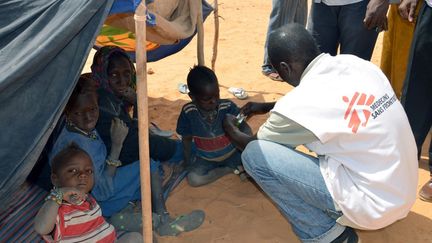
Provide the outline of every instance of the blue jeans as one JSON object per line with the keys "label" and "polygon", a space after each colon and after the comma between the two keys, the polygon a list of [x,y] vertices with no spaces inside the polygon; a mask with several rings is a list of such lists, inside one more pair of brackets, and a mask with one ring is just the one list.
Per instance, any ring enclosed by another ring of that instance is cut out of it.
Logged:
{"label": "blue jeans", "polygon": [[345,226],[336,223],[336,219],[342,215],[341,211],[336,211],[333,200],[326,186],[320,171],[318,159],[282,145],[268,141],[262,140],[256,140],[249,143],[242,155],[242,159],[244,168],[263,190],[273,200],[290,223],[296,235],[304,242],[330,242],[338,237],[345,230]]}
{"label": "blue jeans", "polygon": [[306,26],[307,12],[307,1],[303,0],[272,0],[272,9],[269,22],[265,44],[264,49],[264,60],[262,68],[264,72],[265,71],[272,70],[272,66],[269,59],[267,50],[268,40],[269,34],[276,29],[289,23],[298,23]]}
{"label": "blue jeans", "polygon": [[362,2],[339,6],[329,6],[323,3],[312,3],[311,11],[308,24],[308,29],[315,39],[321,51],[336,56],[339,45],[340,45],[340,54],[352,54],[357,56],[366,60],[370,60],[372,55],[375,44],[378,34],[375,30],[368,30],[363,23],[365,16],[368,0],[360,1]]}

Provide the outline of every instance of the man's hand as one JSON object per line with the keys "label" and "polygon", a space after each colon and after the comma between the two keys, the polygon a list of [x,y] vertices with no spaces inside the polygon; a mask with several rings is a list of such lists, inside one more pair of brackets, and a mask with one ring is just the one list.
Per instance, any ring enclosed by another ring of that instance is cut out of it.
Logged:
{"label": "man's hand", "polygon": [[249,117],[256,114],[264,114],[268,112],[273,108],[275,103],[274,102],[270,103],[261,103],[253,102],[249,102],[243,106],[240,110],[240,114],[241,113]]}
{"label": "man's hand", "polygon": [[418,0],[402,0],[398,8],[399,12],[402,18],[406,19],[410,22],[413,22],[416,8]]}
{"label": "man's hand", "polygon": [[111,141],[112,145],[116,145],[121,146],[123,143],[128,133],[128,128],[126,124],[121,120],[117,117],[112,120],[110,131],[111,137]]}
{"label": "man's hand", "polygon": [[379,32],[382,30],[386,30],[388,29],[387,18],[387,13],[389,6],[389,1],[387,0],[370,0],[370,2],[368,3],[364,21],[363,21],[366,28],[370,30],[371,29],[376,28],[376,31]]}

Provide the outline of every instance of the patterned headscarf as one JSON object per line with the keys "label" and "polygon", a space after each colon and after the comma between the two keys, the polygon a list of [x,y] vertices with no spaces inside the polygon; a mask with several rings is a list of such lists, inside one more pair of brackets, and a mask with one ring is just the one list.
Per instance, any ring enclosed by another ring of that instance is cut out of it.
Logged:
{"label": "patterned headscarf", "polygon": [[115,53],[123,55],[126,57],[131,67],[132,75],[131,73],[132,78],[129,86],[135,90],[136,90],[136,71],[134,66],[128,55],[122,48],[115,46],[104,46],[97,51],[94,57],[92,66],[91,67],[93,78],[98,84],[101,87],[107,91],[113,93],[109,85],[108,76],[108,67],[111,56]]}

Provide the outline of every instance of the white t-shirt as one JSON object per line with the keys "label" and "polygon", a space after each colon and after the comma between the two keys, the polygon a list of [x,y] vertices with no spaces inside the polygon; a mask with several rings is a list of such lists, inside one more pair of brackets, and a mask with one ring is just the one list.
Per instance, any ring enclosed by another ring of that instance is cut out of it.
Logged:
{"label": "white t-shirt", "polygon": [[287,94],[276,103],[274,111],[291,119],[312,132],[320,140],[304,145],[319,155],[321,172],[324,178],[326,185],[336,204],[340,208],[347,219],[363,229],[379,229],[405,217],[415,201],[418,175],[417,151],[413,135],[404,110],[394,93],[385,75],[372,63],[351,55],[340,55],[333,57],[327,54],[321,54],[308,67],[302,78],[299,86]]}

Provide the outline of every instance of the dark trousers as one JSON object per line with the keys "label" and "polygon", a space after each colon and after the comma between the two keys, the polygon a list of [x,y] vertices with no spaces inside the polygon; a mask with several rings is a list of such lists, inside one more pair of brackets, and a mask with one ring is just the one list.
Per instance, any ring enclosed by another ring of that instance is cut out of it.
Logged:
{"label": "dark trousers", "polygon": [[[416,142],[418,150],[418,156],[420,156],[422,146],[429,131],[432,125],[432,8],[425,4],[421,8],[418,16],[411,48],[402,97],[402,101],[410,123]],[[429,167],[431,173],[432,171],[432,142],[429,151]]]}
{"label": "dark trousers", "polygon": [[334,56],[337,54],[338,47],[340,47],[340,54],[352,54],[357,56],[366,60],[370,60],[378,34],[375,30],[369,30],[364,26],[363,21],[365,16],[368,0],[364,0],[357,3],[339,6],[329,6],[323,3],[312,3],[311,12],[309,18],[308,29],[312,34],[317,42],[321,52],[328,53]]}

